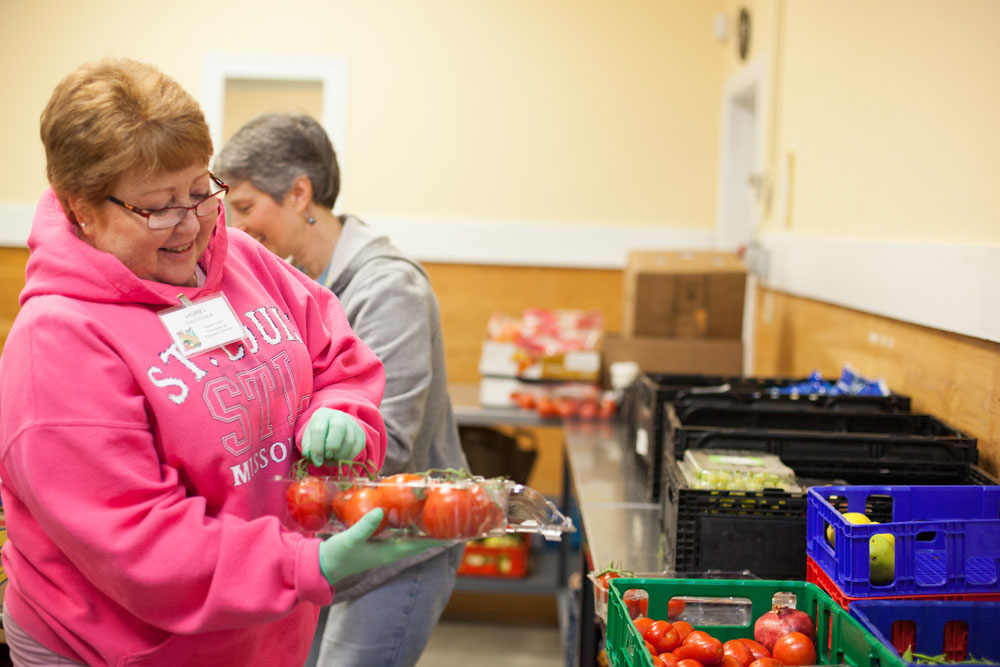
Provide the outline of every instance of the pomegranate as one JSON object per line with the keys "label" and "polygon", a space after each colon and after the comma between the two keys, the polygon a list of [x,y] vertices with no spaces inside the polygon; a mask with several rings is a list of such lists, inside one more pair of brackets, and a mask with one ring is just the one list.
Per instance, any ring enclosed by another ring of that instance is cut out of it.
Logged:
{"label": "pomegranate", "polygon": [[812,618],[805,612],[794,608],[794,596],[776,593],[772,601],[772,610],[761,615],[756,621],[754,627],[754,639],[769,650],[773,650],[775,642],[783,636],[791,632],[799,632],[809,637],[814,643],[816,639],[816,630]]}

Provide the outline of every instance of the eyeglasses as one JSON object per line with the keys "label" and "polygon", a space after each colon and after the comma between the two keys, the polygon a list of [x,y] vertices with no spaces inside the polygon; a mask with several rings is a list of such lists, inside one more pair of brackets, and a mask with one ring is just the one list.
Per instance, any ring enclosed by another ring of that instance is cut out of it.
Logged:
{"label": "eyeglasses", "polygon": [[196,216],[203,217],[211,215],[217,215],[222,205],[222,200],[229,191],[229,186],[209,171],[210,179],[221,189],[207,195],[191,206],[171,206],[153,209],[137,207],[110,196],[106,199],[146,219],[148,227],[153,230],[168,229],[180,224],[186,216],[189,210],[193,210]]}

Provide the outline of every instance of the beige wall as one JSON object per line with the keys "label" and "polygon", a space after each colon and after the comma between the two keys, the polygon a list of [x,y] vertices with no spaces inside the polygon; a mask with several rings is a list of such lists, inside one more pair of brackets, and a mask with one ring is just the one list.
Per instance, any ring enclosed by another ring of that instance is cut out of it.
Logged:
{"label": "beige wall", "polygon": [[[838,0],[760,0],[727,3],[727,11],[734,15],[738,6],[750,6],[753,15],[752,54],[768,60],[773,104],[772,142],[767,146],[774,198],[761,204],[765,230],[788,230],[793,234],[996,245],[1000,240],[1000,122],[1000,43],[994,34],[1000,22],[1000,3],[990,0]],[[727,51],[726,78],[737,68],[734,48]]]}
{"label": "beige wall", "polygon": [[0,86],[4,99],[0,136],[6,159],[0,165],[0,203],[34,203],[45,184],[43,156],[37,137],[38,116],[56,82],[79,63],[105,55],[129,56],[154,63],[199,95],[201,58],[207,52],[242,52],[346,57],[349,61],[348,162],[342,208],[368,216],[385,215],[693,227],[713,226],[719,114],[717,102],[725,51],[711,36],[711,17],[723,1],[655,0],[565,0],[484,2],[461,0],[334,0],[310,0],[284,5],[256,0],[177,1],[153,10],[143,3],[109,0],[86,2],[0,2]]}

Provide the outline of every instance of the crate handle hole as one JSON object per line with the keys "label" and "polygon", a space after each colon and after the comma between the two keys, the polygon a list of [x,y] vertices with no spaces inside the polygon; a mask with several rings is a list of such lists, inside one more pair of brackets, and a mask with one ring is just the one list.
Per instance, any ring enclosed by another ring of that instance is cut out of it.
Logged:
{"label": "crate handle hole", "polygon": [[883,494],[871,494],[866,499],[865,514],[869,516],[873,521],[881,521],[879,522],[891,521],[893,514],[893,497]]}
{"label": "crate handle hole", "polygon": [[922,542],[933,542],[936,538],[937,534],[936,531],[922,531],[916,535],[915,540]]}
{"label": "crate handle hole", "polygon": [[913,647],[915,651],[916,637],[916,625],[913,620],[901,619],[894,622],[891,627],[890,634],[890,641],[899,653],[902,654],[909,648]]}
{"label": "crate handle hole", "polygon": [[943,652],[949,660],[956,662],[960,662],[966,659],[968,647],[968,622],[961,620],[950,620],[944,625]]}

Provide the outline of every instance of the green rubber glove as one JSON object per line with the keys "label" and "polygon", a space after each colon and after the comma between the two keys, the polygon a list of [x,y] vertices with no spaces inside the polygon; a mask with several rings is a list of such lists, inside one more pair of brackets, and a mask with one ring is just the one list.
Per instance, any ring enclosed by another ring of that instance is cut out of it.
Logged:
{"label": "green rubber glove", "polygon": [[383,509],[375,508],[364,515],[353,526],[324,540],[319,547],[320,568],[331,585],[344,577],[377,567],[390,564],[406,557],[418,554],[428,549],[449,543],[443,540],[408,539],[368,541],[378,528],[383,516]]}
{"label": "green rubber glove", "polygon": [[310,417],[301,441],[302,456],[312,461],[316,466],[322,466],[327,461],[353,460],[364,447],[366,439],[363,429],[353,417],[342,411],[328,408],[320,408]]}

